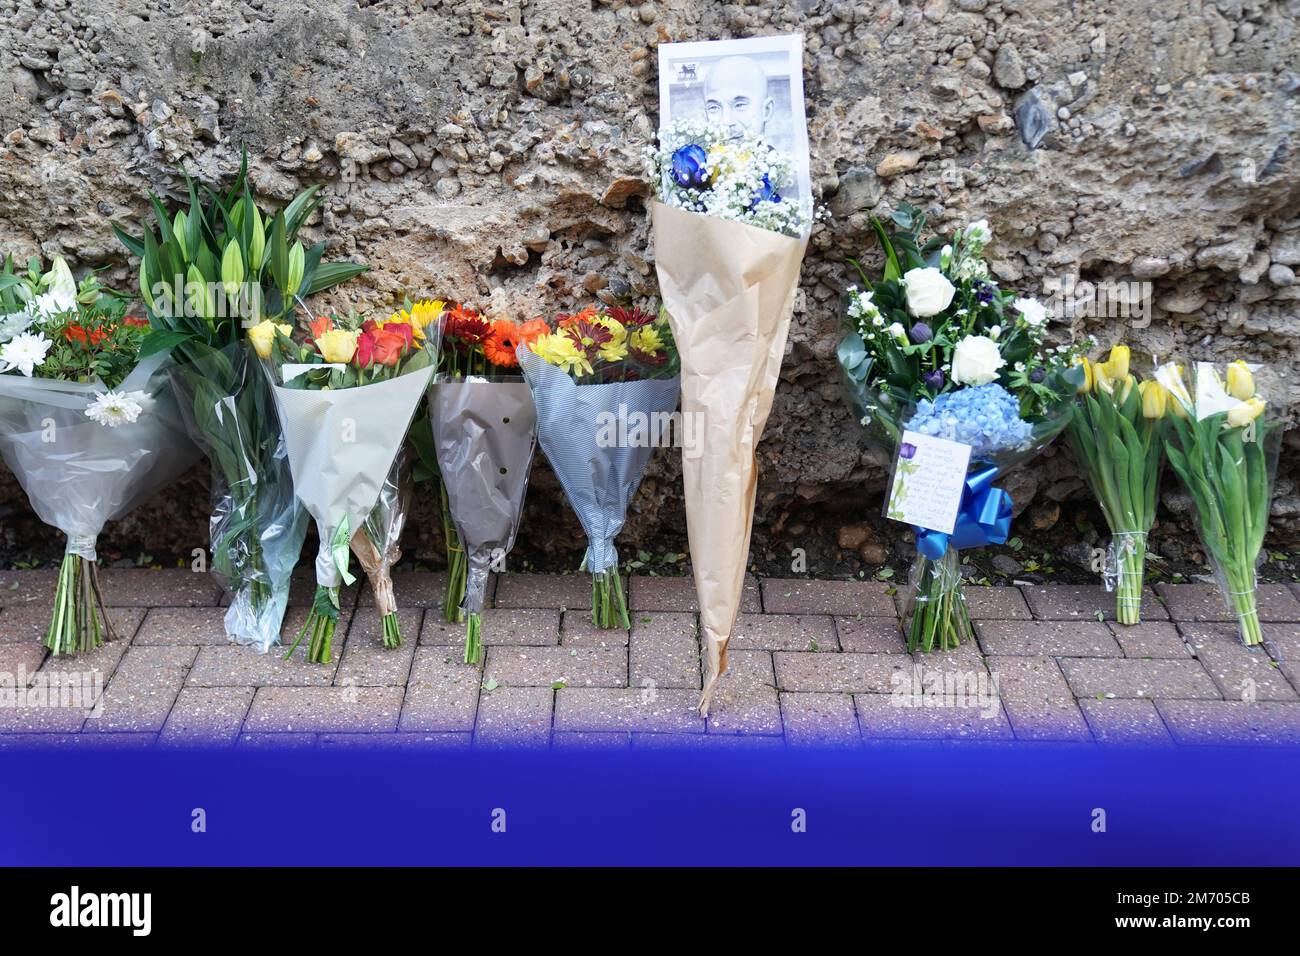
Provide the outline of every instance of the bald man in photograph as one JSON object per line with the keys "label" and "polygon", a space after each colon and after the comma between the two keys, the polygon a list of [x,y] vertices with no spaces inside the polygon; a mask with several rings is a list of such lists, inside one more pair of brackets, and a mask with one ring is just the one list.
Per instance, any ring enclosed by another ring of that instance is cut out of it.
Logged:
{"label": "bald man in photograph", "polygon": [[704,81],[705,115],[708,120],[725,128],[730,139],[741,139],[747,132],[762,136],[774,112],[775,102],[767,93],[767,77],[762,67],[752,60],[742,56],[728,56],[719,60],[711,66]]}

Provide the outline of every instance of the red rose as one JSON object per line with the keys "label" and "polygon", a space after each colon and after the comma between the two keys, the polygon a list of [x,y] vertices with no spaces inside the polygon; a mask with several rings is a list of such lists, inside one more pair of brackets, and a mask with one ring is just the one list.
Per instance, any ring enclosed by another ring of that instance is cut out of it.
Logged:
{"label": "red rose", "polygon": [[368,368],[374,361],[376,342],[376,333],[370,329],[360,334],[357,341],[357,348],[353,360],[355,365],[360,368]]}

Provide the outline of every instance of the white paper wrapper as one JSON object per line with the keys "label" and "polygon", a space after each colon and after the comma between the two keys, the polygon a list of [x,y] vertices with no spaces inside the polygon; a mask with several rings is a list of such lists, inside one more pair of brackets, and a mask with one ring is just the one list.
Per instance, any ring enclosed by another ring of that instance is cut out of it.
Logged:
{"label": "white paper wrapper", "polygon": [[143,360],[114,392],[144,392],[143,410],[135,422],[112,427],[99,424],[85,415],[87,407],[108,389],[99,384],[76,383],[0,374],[0,453],[25,490],[32,507],[42,521],[59,529],[68,537],[67,551],[93,562],[96,558],[95,543],[106,522],[122,516],[175,479],[197,461],[201,453],[189,439],[167,378],[171,359],[162,354]]}
{"label": "white paper wrapper", "polygon": [[318,585],[337,589],[345,581],[332,547],[337,533],[346,524],[349,540],[375,507],[392,466],[405,439],[412,417],[431,380],[433,368],[427,367],[387,381],[344,389],[322,390],[289,389],[275,384],[273,389],[284,428],[287,449],[297,495],[316,522],[321,544],[315,565]]}

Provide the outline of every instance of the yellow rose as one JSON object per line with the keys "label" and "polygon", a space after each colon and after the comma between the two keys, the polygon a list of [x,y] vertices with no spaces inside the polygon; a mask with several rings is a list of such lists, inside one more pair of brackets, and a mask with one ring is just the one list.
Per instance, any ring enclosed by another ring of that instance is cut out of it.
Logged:
{"label": "yellow rose", "polygon": [[1227,416],[1227,423],[1234,427],[1241,427],[1259,417],[1264,411],[1266,404],[1263,400],[1257,397],[1253,397],[1228,411]]}
{"label": "yellow rose", "polygon": [[276,324],[269,320],[265,320],[247,330],[247,335],[258,356],[263,359],[267,359],[271,356],[278,331],[288,337],[292,332],[292,326],[287,324]]}
{"label": "yellow rose", "polygon": [[1142,413],[1145,418],[1154,420],[1163,418],[1171,402],[1168,392],[1160,383],[1154,380],[1144,380],[1138,386],[1141,399]]}
{"label": "yellow rose", "polygon": [[1244,361],[1238,360],[1229,364],[1227,368],[1227,391],[1233,397],[1243,402],[1255,397],[1255,385],[1252,373]]}
{"label": "yellow rose", "polygon": [[341,330],[335,329],[319,335],[315,340],[317,348],[321,356],[329,363],[340,363],[345,364],[351,361],[356,351],[358,331]]}

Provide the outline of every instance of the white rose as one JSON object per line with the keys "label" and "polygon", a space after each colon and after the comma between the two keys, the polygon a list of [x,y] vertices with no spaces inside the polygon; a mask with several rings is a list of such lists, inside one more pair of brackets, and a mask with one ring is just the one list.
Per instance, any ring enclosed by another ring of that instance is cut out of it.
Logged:
{"label": "white rose", "polygon": [[1048,310],[1036,300],[1031,298],[1018,298],[1011,304],[1021,315],[1027,324],[1033,327],[1039,326],[1046,322],[1048,317]]}
{"label": "white rose", "polygon": [[939,314],[949,306],[955,294],[955,288],[938,268],[928,267],[909,270],[902,278],[905,289],[909,312],[920,319]]}
{"label": "white rose", "polygon": [[966,238],[974,242],[987,243],[991,237],[991,230],[987,219],[982,219],[971,223],[967,227],[965,231]]}
{"label": "white rose", "polygon": [[955,383],[970,385],[984,385],[996,380],[999,371],[1006,363],[995,342],[986,336],[970,335],[957,344],[953,357],[951,378]]}

